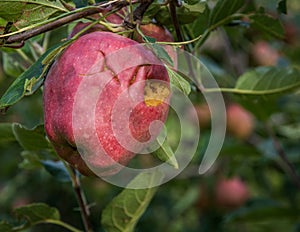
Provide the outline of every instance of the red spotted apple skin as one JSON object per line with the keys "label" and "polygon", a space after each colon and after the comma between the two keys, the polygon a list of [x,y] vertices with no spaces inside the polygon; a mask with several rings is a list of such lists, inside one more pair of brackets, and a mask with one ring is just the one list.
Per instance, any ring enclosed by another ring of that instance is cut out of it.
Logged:
{"label": "red spotted apple skin", "polygon": [[[85,175],[94,175],[90,167],[97,168],[97,175],[112,175],[121,169],[115,167],[115,162],[125,165],[141,150],[146,146],[145,143],[159,134],[161,127],[157,126],[149,132],[150,124],[157,120],[165,122],[168,112],[168,103],[170,95],[169,86],[169,78],[166,70],[152,52],[148,50],[135,41],[109,32],[94,32],[82,36],[68,47],[52,66],[45,80],[43,98],[44,106],[45,128],[48,137],[60,157],[67,161]],[[88,111],[90,105],[95,104],[94,111]],[[83,160],[82,153],[87,152],[87,156]],[[143,66],[145,62],[149,64]]]}

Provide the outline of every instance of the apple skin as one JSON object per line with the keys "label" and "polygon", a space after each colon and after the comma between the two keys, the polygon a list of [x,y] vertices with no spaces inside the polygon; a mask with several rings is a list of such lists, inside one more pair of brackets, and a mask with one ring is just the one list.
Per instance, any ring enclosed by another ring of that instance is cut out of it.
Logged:
{"label": "apple skin", "polygon": [[249,191],[245,183],[238,177],[234,177],[230,179],[222,179],[217,182],[215,190],[215,203],[218,207],[226,209],[233,209],[237,208],[241,206],[248,200],[250,196]]}
{"label": "apple skin", "polygon": [[[151,24],[142,25],[141,24],[140,29],[143,33],[145,35],[153,38],[160,42],[174,42],[174,39],[172,35],[165,27],[150,23]],[[138,42],[142,43],[144,42],[141,36],[136,32],[134,35],[134,40],[136,40]]]}
{"label": "apple skin", "polygon": [[[128,134],[132,135],[138,142],[144,142],[158,135],[161,128],[157,127],[150,137],[149,127],[154,120],[165,122],[168,112],[169,92],[165,95],[164,102],[160,102],[156,105],[146,104],[146,97],[144,92],[147,86],[144,81],[149,80],[159,80],[164,82],[169,91],[169,79],[165,66],[156,65],[160,63],[150,50],[146,49],[135,41],[110,32],[94,32],[82,36],[69,46],[65,50],[52,66],[49,71],[44,84],[43,100],[44,106],[45,129],[48,137],[60,157],[64,159],[83,174],[90,176],[94,174],[82,158],[78,150],[93,153],[88,158],[88,163],[101,171],[100,175],[112,175],[121,170],[115,167],[115,162],[125,165],[134,157],[135,153],[123,147],[120,142],[120,138],[126,143]],[[92,89],[104,83],[106,84],[101,93],[96,99],[95,118],[94,126],[96,131],[96,137],[89,126],[90,113],[83,110],[76,111],[76,117],[82,118],[79,122],[82,138],[84,142],[79,149],[75,141],[73,123],[73,115],[75,99],[82,99],[86,105],[90,105]],[[123,108],[116,113],[120,115],[116,125],[121,128],[121,133],[117,139],[113,128],[112,115],[116,102],[120,96]],[[118,56],[111,59],[106,58],[118,50],[130,47],[129,54],[124,58]],[[77,92],[81,83],[91,79],[91,85],[79,98]],[[153,63],[146,65],[137,64],[133,62],[146,59]],[[141,150],[145,148],[140,143],[131,143],[132,147]],[[139,86],[131,93],[128,89],[134,82]],[[131,113],[129,119],[122,118],[122,114],[127,111]],[[97,149],[99,142],[102,149]],[[86,140],[86,135],[92,138]],[[145,101],[138,101],[145,98]]]}
{"label": "apple skin", "polygon": [[198,118],[200,127],[201,127],[205,128],[209,126],[211,119],[211,112],[210,112],[208,104],[204,103],[196,105],[195,104],[195,109],[197,113]]}
{"label": "apple skin", "polygon": [[246,139],[250,136],[254,129],[254,118],[252,114],[246,110],[241,106],[235,103],[233,103],[228,106],[227,107],[226,113],[227,119],[227,129],[229,133],[240,139]]}

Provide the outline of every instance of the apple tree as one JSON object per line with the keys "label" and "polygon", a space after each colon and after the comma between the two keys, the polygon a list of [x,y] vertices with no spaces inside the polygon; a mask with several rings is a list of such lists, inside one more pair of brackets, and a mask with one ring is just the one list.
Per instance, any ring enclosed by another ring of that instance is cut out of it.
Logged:
{"label": "apple tree", "polygon": [[296,0],[110,0],[0,0],[0,161],[0,232],[27,231],[105,231],[109,232],[126,231],[298,231],[300,227],[299,209],[300,199],[300,103],[299,96],[300,78],[299,7]]}

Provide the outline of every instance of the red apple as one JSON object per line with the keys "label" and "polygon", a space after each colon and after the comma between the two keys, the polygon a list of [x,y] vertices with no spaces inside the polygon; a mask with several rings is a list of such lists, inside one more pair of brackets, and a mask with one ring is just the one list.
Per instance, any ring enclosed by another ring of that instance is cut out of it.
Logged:
{"label": "red apple", "polygon": [[244,109],[244,108],[237,104],[233,103],[234,104],[230,104],[227,108],[226,114],[227,118],[227,128],[228,132],[240,139],[245,139],[249,137],[253,131],[254,127],[254,118],[251,113]]}
{"label": "red apple", "polygon": [[[122,23],[124,19],[121,15],[125,15],[124,11],[120,10],[119,12],[112,14],[108,15],[105,19],[110,23],[116,24],[120,24]],[[74,27],[71,32],[68,38],[71,38],[76,34],[92,23],[88,22],[84,23],[82,22],[78,22]],[[83,33],[82,34],[82,35],[97,31],[109,31],[106,27],[100,24],[96,24],[90,28]],[[93,15],[94,18],[97,19],[99,18],[99,15]],[[108,12],[103,12],[103,14],[107,13]]]}
{"label": "red apple", "polygon": [[215,202],[217,206],[221,208],[232,209],[237,208],[241,206],[248,200],[250,195],[247,187],[245,183],[238,177],[233,177],[235,178],[227,179],[222,179],[217,182],[215,190]]}
{"label": "red apple", "polygon": [[[110,32],[94,32],[82,36],[69,46],[55,62],[49,71],[45,81],[43,97],[46,133],[58,154],[83,174],[92,175],[91,166],[100,170],[100,175],[112,175],[121,169],[115,167],[115,162],[125,165],[141,150],[146,146],[146,142],[158,135],[160,131],[160,125],[154,128],[150,127],[151,123],[158,120],[164,122],[168,113],[168,103],[170,95],[169,84],[169,78],[166,70],[152,52],[135,41]],[[90,112],[86,110],[95,103],[94,111]],[[81,154],[87,154],[83,160]],[[144,60],[149,63],[144,65]],[[131,139],[131,135],[135,140]]]}
{"label": "red apple", "polygon": [[209,108],[209,106],[205,103],[201,103],[203,104],[196,105],[195,107],[198,117],[200,127],[207,127],[209,124],[211,120],[211,114]]}
{"label": "red apple", "polygon": [[270,44],[264,41],[257,41],[253,46],[251,52],[254,60],[258,65],[267,66],[272,66],[276,65],[280,56],[278,51],[270,46]]}
{"label": "red apple", "polygon": [[[150,23],[151,24],[141,25],[140,28],[144,35],[151,37],[155,39],[160,42],[174,42],[174,39],[172,35],[165,27]],[[142,43],[144,42],[141,36],[136,32],[134,36],[134,39],[139,42]]]}

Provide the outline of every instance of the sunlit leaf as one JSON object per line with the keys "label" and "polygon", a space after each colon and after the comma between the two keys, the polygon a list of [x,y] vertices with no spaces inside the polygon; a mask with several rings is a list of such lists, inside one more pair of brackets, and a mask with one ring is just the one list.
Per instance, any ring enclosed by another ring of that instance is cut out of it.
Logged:
{"label": "sunlit leaf", "polygon": [[261,95],[282,93],[284,92],[293,90],[300,87],[300,74],[299,70],[292,68],[263,67],[259,67],[249,71],[240,76],[236,84],[235,88],[236,92],[239,92],[243,94]]}
{"label": "sunlit leaf", "polygon": [[[139,219],[145,211],[156,191],[157,187],[152,188],[140,189],[133,189],[127,188],[122,191],[119,195],[112,200],[102,212],[102,219],[101,221],[103,226],[107,232],[120,232],[122,231],[133,232],[136,225]],[[142,173],[129,183],[129,186],[134,186],[137,184],[142,182],[144,186],[152,186],[153,183],[156,183],[161,180],[162,176],[157,173],[152,174],[146,173]]]}
{"label": "sunlit leaf", "polygon": [[0,0],[0,17],[4,19],[9,22],[13,22],[15,27],[19,29],[28,25],[42,21],[47,19],[56,13],[61,12],[68,12],[68,10],[62,5],[60,1],[38,0],[40,1],[30,0]]}
{"label": "sunlit leaf", "polygon": [[177,169],[179,168],[179,166],[173,151],[166,139],[163,141],[158,140],[160,139],[156,139],[152,145],[153,146],[157,146],[158,144],[158,149],[157,149],[151,153],[162,161],[167,163]]}
{"label": "sunlit leaf", "polygon": [[186,80],[178,73],[168,68],[167,70],[169,75],[171,84],[177,88],[186,95],[188,96],[189,95],[191,91],[191,87],[190,83]]}
{"label": "sunlit leaf", "polygon": [[[3,95],[0,100],[0,109],[4,109],[16,103],[20,100],[26,95],[32,94],[41,86],[44,77],[46,73],[52,62],[55,58],[70,41],[66,41],[56,45],[49,49],[32,65],[16,79]],[[46,60],[48,62],[45,62],[45,58]]]}

